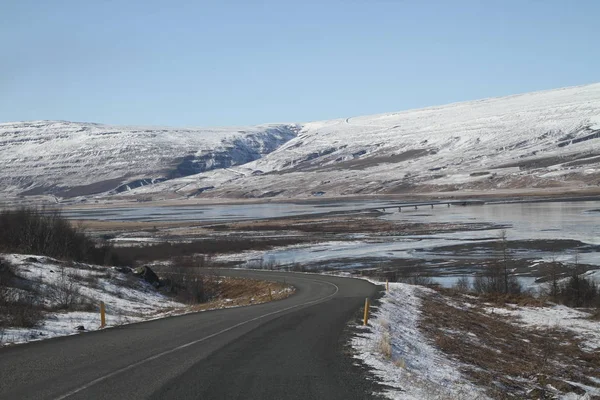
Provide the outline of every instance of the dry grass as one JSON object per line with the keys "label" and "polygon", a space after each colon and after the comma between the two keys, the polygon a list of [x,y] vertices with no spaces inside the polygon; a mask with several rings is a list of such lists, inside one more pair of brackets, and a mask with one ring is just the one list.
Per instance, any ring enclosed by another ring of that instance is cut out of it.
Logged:
{"label": "dry grass", "polygon": [[280,300],[288,297],[294,292],[294,288],[280,283],[248,279],[225,277],[214,277],[206,282],[209,290],[217,295],[208,302],[191,306],[191,310],[198,311],[230,307],[244,306],[264,303],[270,301]]}
{"label": "dry grass", "polygon": [[537,399],[554,398],[555,394],[548,386],[549,385],[564,393],[571,392],[583,394],[583,390],[564,381],[571,381],[597,387],[588,377],[600,378],[600,351],[587,352],[582,349],[581,341],[571,333],[560,329],[534,330],[515,325],[504,316],[486,314],[481,307],[486,300],[469,297],[462,297],[462,302],[457,301],[460,295],[456,294],[452,298],[436,293],[422,300],[423,314],[420,326],[425,335],[431,339],[439,349],[453,358],[461,362],[464,373],[477,384],[487,388],[487,394],[496,399]]}
{"label": "dry grass", "polygon": [[392,357],[392,349],[391,334],[389,330],[389,326],[384,327],[384,332],[381,336],[377,344],[377,351],[389,361]]}
{"label": "dry grass", "polygon": [[521,306],[532,307],[543,307],[548,305],[545,299],[536,297],[532,295],[526,293],[514,294],[492,293],[485,293],[480,295],[479,299],[484,302],[491,303],[495,305],[502,306],[510,304]]}
{"label": "dry grass", "polygon": [[600,308],[596,308],[598,309],[594,310],[590,316],[590,319],[597,321],[600,321]]}
{"label": "dry grass", "polygon": [[[269,220],[247,221],[211,225],[204,228],[219,231],[257,232],[262,231],[292,231],[315,235],[322,234],[344,235],[354,233],[366,233],[384,235],[411,235],[461,231],[489,228],[489,224],[475,223],[416,223],[400,221],[388,221],[377,218],[379,213],[368,215],[329,215],[325,217],[318,217],[304,216],[289,218],[278,218]],[[397,211],[397,207],[388,207],[386,211]]]}
{"label": "dry grass", "polygon": [[391,222],[381,220],[374,218],[351,216],[329,216],[325,218],[304,217],[272,219],[270,220],[250,221],[246,221],[234,223],[214,225],[210,227],[215,230],[238,231],[287,231],[292,230],[311,233],[343,233],[341,234],[353,233],[372,232],[372,233],[393,231],[395,224]]}

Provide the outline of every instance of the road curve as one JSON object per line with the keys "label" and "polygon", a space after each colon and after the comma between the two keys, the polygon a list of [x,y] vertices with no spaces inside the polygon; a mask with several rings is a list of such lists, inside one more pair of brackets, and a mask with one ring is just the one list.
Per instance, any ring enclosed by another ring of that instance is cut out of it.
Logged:
{"label": "road curve", "polygon": [[296,293],[286,299],[254,306],[204,312],[140,323],[94,332],[0,349],[0,399],[223,399],[366,399],[372,397],[373,385],[343,351],[343,333],[348,322],[364,302],[364,298],[372,296],[378,291],[375,286],[363,280],[316,275],[242,270],[221,270],[219,274],[291,283],[296,287]]}

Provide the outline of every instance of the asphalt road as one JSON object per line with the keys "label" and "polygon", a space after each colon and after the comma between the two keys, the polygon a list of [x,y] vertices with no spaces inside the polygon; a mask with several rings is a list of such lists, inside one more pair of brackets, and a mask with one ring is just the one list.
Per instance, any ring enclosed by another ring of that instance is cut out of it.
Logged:
{"label": "asphalt road", "polygon": [[373,296],[378,288],[363,280],[290,273],[227,270],[223,274],[286,282],[296,286],[296,293],[287,299],[259,305],[185,315],[0,349],[0,399],[229,399],[371,399],[375,385],[344,350],[348,323],[362,306],[366,297]]}

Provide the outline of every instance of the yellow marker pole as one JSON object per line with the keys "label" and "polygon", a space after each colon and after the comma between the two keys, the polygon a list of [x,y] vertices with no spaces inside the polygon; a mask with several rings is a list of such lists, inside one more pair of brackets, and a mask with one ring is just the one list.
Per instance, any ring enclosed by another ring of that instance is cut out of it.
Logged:
{"label": "yellow marker pole", "polygon": [[272,291],[270,285],[269,287],[269,297],[270,301],[273,301]]}
{"label": "yellow marker pole", "polygon": [[389,291],[389,279],[386,279],[386,291],[390,292]]}
{"label": "yellow marker pole", "polygon": [[369,298],[367,298],[365,299],[364,318],[363,324],[365,327],[368,323],[369,315]]}
{"label": "yellow marker pole", "polygon": [[100,328],[104,328],[106,325],[106,316],[105,303],[102,301],[101,300],[100,307],[101,324]]}

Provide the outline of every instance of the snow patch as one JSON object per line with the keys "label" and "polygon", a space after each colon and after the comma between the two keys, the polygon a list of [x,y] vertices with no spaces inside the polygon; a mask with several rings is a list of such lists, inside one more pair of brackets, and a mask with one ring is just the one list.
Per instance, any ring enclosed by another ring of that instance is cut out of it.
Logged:
{"label": "snow patch", "polygon": [[577,336],[583,340],[583,344],[587,349],[592,351],[600,349],[600,323],[589,318],[590,314],[584,311],[575,309],[560,305],[556,305],[551,307],[522,307],[516,306],[509,308],[487,307],[486,311],[490,313],[509,316],[517,318],[519,322],[526,326],[541,328],[555,328],[568,330],[574,332]]}

